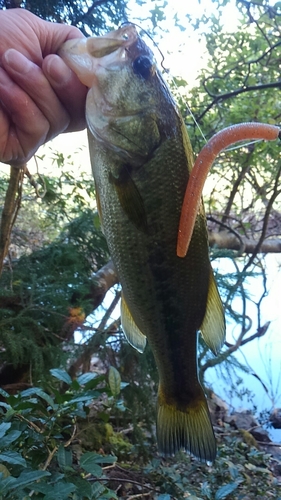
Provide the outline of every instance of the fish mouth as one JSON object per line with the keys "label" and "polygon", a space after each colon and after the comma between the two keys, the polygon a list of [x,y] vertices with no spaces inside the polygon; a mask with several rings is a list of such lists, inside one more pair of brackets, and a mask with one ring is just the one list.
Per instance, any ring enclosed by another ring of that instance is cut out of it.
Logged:
{"label": "fish mouth", "polygon": [[105,68],[119,65],[126,62],[128,49],[134,45],[137,45],[139,38],[135,25],[129,24],[99,37],[94,37],[74,39],[69,40],[64,43],[59,50],[58,54],[77,75],[81,82],[90,88],[96,81],[96,76],[99,67]]}
{"label": "fish mouth", "polygon": [[87,39],[87,47],[90,54],[94,57],[98,58],[103,57],[110,54],[120,48],[127,48],[137,41],[138,37],[137,31],[134,25],[130,24],[122,27],[115,31],[110,32],[103,36],[99,37],[91,37]]}

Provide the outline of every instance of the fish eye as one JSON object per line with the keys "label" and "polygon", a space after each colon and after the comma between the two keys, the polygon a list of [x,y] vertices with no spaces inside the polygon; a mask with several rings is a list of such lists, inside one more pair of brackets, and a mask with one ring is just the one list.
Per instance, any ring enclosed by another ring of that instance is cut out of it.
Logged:
{"label": "fish eye", "polygon": [[145,56],[138,56],[133,62],[133,70],[135,74],[142,77],[147,80],[153,73],[154,64],[153,63],[149,57]]}

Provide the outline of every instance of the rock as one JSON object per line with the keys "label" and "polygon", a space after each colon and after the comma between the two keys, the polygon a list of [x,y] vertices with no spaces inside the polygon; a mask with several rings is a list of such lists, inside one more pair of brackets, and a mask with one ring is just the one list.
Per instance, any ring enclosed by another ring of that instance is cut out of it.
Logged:
{"label": "rock", "polygon": [[240,411],[236,411],[231,415],[224,418],[224,421],[235,427],[237,429],[243,429],[248,430],[252,428],[258,426],[258,423],[253,416],[249,410],[244,410]]}
{"label": "rock", "polygon": [[257,441],[266,443],[271,442],[271,440],[267,431],[261,427],[257,427],[253,429],[252,428],[251,433]]}
{"label": "rock", "polygon": [[281,408],[275,408],[271,413],[269,419],[273,427],[273,428],[277,429],[281,429]]}
{"label": "rock", "polygon": [[221,422],[225,421],[226,416],[227,418],[229,408],[226,402],[219,398],[215,393],[211,392],[211,393],[208,398],[208,404],[211,417],[211,418],[213,425],[221,424]]}

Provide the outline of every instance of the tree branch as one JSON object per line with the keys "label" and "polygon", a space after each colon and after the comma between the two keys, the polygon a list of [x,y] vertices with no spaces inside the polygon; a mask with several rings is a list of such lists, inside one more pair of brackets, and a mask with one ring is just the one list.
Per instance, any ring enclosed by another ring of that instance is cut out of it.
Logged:
{"label": "tree branch", "polygon": [[217,95],[213,100],[205,109],[200,115],[196,117],[197,122],[199,122],[207,113],[213,106],[219,102],[226,100],[246,92],[257,91],[259,91],[271,88],[281,88],[281,81],[277,81],[279,82],[274,82],[272,83],[250,86],[234,90],[234,91],[223,94]]}
{"label": "tree branch", "polygon": [[[248,239],[240,235],[239,234],[239,238],[233,234],[225,231],[223,232],[209,232],[209,243],[210,247],[214,247],[220,249],[237,250],[240,254],[243,248],[243,253],[250,254],[257,253],[257,246],[258,242],[252,239]],[[272,239],[264,240],[259,246],[258,253],[281,253],[281,239]]]}
{"label": "tree branch", "polygon": [[220,364],[224,361],[232,354],[245,344],[252,341],[257,338],[259,338],[265,335],[271,322],[268,322],[256,331],[256,333],[245,339],[243,339],[244,335],[248,332],[242,330],[235,344],[225,343],[229,348],[216,357],[208,359],[205,364],[200,367],[200,371],[203,375],[208,368],[213,367]]}
{"label": "tree branch", "polygon": [[112,0],[94,0],[92,4],[85,13],[84,13],[78,17],[76,17],[72,24],[77,27],[78,23],[82,22],[88,17],[93,14],[94,11],[96,7],[101,6],[104,4],[111,3],[112,3]]}
{"label": "tree branch", "polygon": [[271,196],[267,206],[263,220],[263,226],[262,228],[261,235],[258,242],[257,242],[255,250],[245,266],[244,267],[243,272],[244,272],[250,267],[254,260],[256,255],[259,253],[264,241],[271,211],[272,209],[273,204],[275,200],[279,195],[281,191],[278,189],[279,185],[279,181],[281,173],[281,162],[275,179],[275,181],[273,190],[273,194]]}
{"label": "tree branch", "polygon": [[22,192],[22,183],[26,167],[26,165],[19,167],[10,166],[10,176],[8,188],[5,197],[4,205],[1,218],[0,235],[0,275],[1,275],[5,258],[8,252],[10,241],[11,232],[14,224],[16,220],[17,215],[20,208]]}

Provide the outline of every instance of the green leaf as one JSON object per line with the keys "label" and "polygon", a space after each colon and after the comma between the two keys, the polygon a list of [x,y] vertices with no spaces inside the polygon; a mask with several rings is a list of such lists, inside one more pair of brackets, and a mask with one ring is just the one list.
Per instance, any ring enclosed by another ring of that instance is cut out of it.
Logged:
{"label": "green leaf", "polygon": [[9,395],[6,391],[1,388],[0,389],[0,396],[1,394],[4,398],[8,398],[9,396]]}
{"label": "green leaf", "polygon": [[[74,492],[78,488],[72,483],[67,483],[63,481],[59,481],[59,482],[53,485],[44,483],[32,485],[32,489],[37,492],[44,494],[44,500],[65,500],[69,498],[70,493]],[[82,498],[80,495],[78,498]]]}
{"label": "green leaf", "polygon": [[168,494],[159,494],[161,495],[157,496],[157,500],[171,500],[171,496]]}
{"label": "green leaf", "polygon": [[[2,402],[0,402],[0,407],[5,408],[5,410],[9,411],[10,409],[11,411],[11,406],[9,404]],[[0,393],[1,395],[1,391],[0,389]]]}
{"label": "green leaf", "polygon": [[94,483],[92,486],[92,498],[98,499],[100,496],[100,495],[104,493],[106,489],[105,488],[101,483]]}
{"label": "green leaf", "polygon": [[117,458],[116,456],[112,455],[108,455],[104,456],[94,452],[88,452],[84,454],[83,453],[83,458],[86,454],[88,458],[88,456],[91,455],[91,459],[92,459],[96,462],[94,463],[103,464],[112,464],[116,462]]}
{"label": "green leaf", "polygon": [[81,497],[82,498],[87,497],[85,498],[90,499],[94,498],[92,494],[92,487],[89,481],[80,477],[73,477],[71,478],[77,489],[78,490]]}
{"label": "green leaf", "polygon": [[[103,461],[104,457],[93,452],[88,452],[84,454],[83,454],[80,459],[80,465],[85,471],[90,473],[96,476],[97,477],[101,477],[102,475],[102,468],[97,464],[99,463],[103,463]],[[113,463],[108,461],[105,463]]]}
{"label": "green leaf", "polygon": [[53,387],[52,391],[54,395],[54,399],[56,402],[56,404],[61,404],[65,402],[66,400],[68,401],[69,399],[68,394],[62,394],[57,390],[54,388]]}
{"label": "green leaf", "polygon": [[75,397],[69,401],[69,404],[71,404],[79,402],[83,402],[92,401],[93,399],[97,399],[100,395],[100,392],[96,391],[88,391],[83,394],[76,397]]}
{"label": "green leaf", "polygon": [[20,465],[24,467],[28,466],[27,465],[25,460],[21,455],[20,453],[13,451],[4,451],[0,453],[0,460],[14,465]]}
{"label": "green leaf", "polygon": [[74,492],[76,490],[76,486],[72,483],[66,483],[60,482],[54,485],[52,493],[47,494],[44,498],[46,499],[44,500],[55,500],[53,499],[60,500],[65,500],[69,498],[70,493]]}
{"label": "green leaf", "polygon": [[104,499],[113,500],[118,500],[118,498],[114,491],[111,490],[106,488],[103,492],[101,497],[100,498],[99,496],[100,500],[106,500]]}
{"label": "green leaf", "polygon": [[50,372],[52,375],[52,376],[65,383],[69,385],[71,385],[72,381],[71,377],[69,375],[65,370],[59,369],[51,369]]}
{"label": "green leaf", "polygon": [[70,450],[66,450],[64,446],[60,445],[57,452],[57,458],[60,468],[64,469],[67,467],[71,467],[72,465],[72,453]]}
{"label": "green leaf", "polygon": [[81,387],[77,380],[75,378],[73,381],[72,379],[71,387],[72,391],[78,391],[82,388]]}
{"label": "green leaf", "polygon": [[0,424],[0,438],[1,438],[6,434],[7,430],[9,430],[11,426],[11,423],[2,422],[4,423]]}
{"label": "green leaf", "polygon": [[5,448],[6,448],[13,442],[18,439],[18,438],[22,433],[21,431],[17,430],[12,430],[5,436],[1,439],[0,444],[0,448],[4,449]]}
{"label": "green leaf", "polygon": [[18,478],[17,477],[16,483],[14,487],[22,487],[32,483],[36,482],[42,478],[51,475],[50,472],[46,471],[36,470],[37,471],[22,472]]}
{"label": "green leaf", "polygon": [[228,496],[230,494],[238,487],[239,483],[230,483],[226,485],[225,485],[218,489],[215,495],[215,500],[222,500]]}
{"label": "green leaf", "polygon": [[80,462],[80,464],[83,469],[87,472],[100,479],[103,473],[102,468],[97,464],[93,462],[89,462],[87,463],[82,465]]}
{"label": "green leaf", "polygon": [[85,385],[85,389],[88,390],[98,387],[96,386],[107,379],[106,378],[105,375],[96,375],[92,380],[88,381]]}
{"label": "green leaf", "polygon": [[12,476],[9,476],[4,479],[1,479],[0,484],[0,492],[1,494],[5,494],[7,492],[9,493],[11,489],[15,485],[17,480],[16,478]]}
{"label": "green leaf", "polygon": [[98,454],[94,452],[87,452],[82,455],[80,461],[80,465],[85,471],[90,473],[97,477],[98,478],[102,476],[102,469],[99,464],[105,464],[103,463],[110,464],[115,463],[117,459],[116,457],[111,455],[107,456],[105,456]]}
{"label": "green leaf", "polygon": [[109,370],[108,380],[109,382],[110,389],[112,393],[113,396],[117,396],[120,392],[121,388],[121,377],[118,371],[115,367],[111,366]]}
{"label": "green leaf", "polygon": [[76,378],[78,379],[76,379],[80,386],[83,385],[87,384],[88,382],[97,377],[98,376],[94,373],[90,372],[82,374],[81,375]]}
{"label": "green leaf", "polygon": [[21,392],[21,397],[25,398],[31,396],[36,395],[43,399],[44,400],[53,408],[54,408],[55,404],[52,398],[46,392],[41,389],[37,387],[34,387]]}

